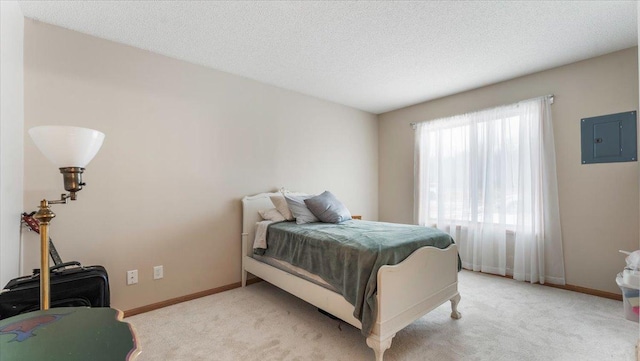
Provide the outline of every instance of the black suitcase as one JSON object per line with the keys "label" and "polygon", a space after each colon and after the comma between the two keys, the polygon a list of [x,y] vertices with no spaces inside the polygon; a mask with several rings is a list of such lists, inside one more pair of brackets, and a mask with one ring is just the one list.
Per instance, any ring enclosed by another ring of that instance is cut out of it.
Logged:
{"label": "black suitcase", "polygon": [[[80,306],[93,307],[110,307],[110,294],[108,276],[104,267],[98,265],[94,266],[83,267],[79,262],[66,262],[50,268],[50,307],[76,307]],[[40,308],[40,282],[39,272],[32,275],[21,277],[11,280],[0,293],[0,319],[11,317],[23,313],[34,311]]]}

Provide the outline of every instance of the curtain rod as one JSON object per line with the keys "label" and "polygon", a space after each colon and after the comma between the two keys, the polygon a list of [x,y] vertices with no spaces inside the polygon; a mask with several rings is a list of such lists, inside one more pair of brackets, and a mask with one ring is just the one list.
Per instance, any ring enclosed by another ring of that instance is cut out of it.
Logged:
{"label": "curtain rod", "polygon": [[[550,95],[540,96],[543,97],[549,97],[550,99],[550,103],[552,104],[554,103],[554,99],[555,95],[553,94],[548,94]],[[417,122],[412,122],[408,124],[415,130],[417,129]],[[533,99],[537,99],[535,98],[530,98]],[[527,100],[523,100],[521,101],[525,101]],[[500,106],[495,106],[497,107],[501,106],[499,105]],[[479,111],[481,111],[480,109]]]}

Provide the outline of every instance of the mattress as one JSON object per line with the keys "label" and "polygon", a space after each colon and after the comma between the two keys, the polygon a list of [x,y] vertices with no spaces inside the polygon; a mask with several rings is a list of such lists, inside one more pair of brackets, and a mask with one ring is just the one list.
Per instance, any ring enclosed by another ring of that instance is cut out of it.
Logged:
{"label": "mattress", "polygon": [[301,268],[295,266],[285,261],[279,260],[271,257],[255,254],[254,253],[253,258],[259,261],[301,278],[332,291],[338,293],[336,289],[332,286],[326,282],[319,276],[309,272]]}

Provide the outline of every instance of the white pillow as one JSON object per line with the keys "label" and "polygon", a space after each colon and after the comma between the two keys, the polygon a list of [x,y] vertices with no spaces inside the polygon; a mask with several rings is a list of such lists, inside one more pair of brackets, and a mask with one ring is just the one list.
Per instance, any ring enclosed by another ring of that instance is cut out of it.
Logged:
{"label": "white pillow", "polygon": [[301,195],[297,196],[289,195],[284,195],[285,198],[290,210],[295,218],[297,224],[301,224],[319,222],[318,218],[309,210],[304,201],[306,199],[314,197],[313,195]]}
{"label": "white pillow", "polygon": [[288,205],[284,197],[279,195],[275,196],[271,196],[270,198],[272,202],[277,210],[284,218],[284,219],[289,221],[294,219],[294,217],[290,210]]}
{"label": "white pillow", "polygon": [[264,210],[260,210],[258,211],[261,216],[264,220],[272,221],[276,222],[285,221],[285,219],[283,215],[275,208],[271,208],[271,209]]}

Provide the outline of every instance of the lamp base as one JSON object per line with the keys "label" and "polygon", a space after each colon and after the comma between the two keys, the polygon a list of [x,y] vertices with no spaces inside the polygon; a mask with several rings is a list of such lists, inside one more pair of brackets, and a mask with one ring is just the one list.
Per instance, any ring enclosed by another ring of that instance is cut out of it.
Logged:
{"label": "lamp base", "polygon": [[50,222],[56,215],[51,211],[48,200],[41,200],[38,212],[33,216],[39,223],[41,249],[40,260],[40,306],[41,310],[45,310],[49,309],[50,303],[49,250],[49,246],[48,242],[49,238],[48,234]]}

